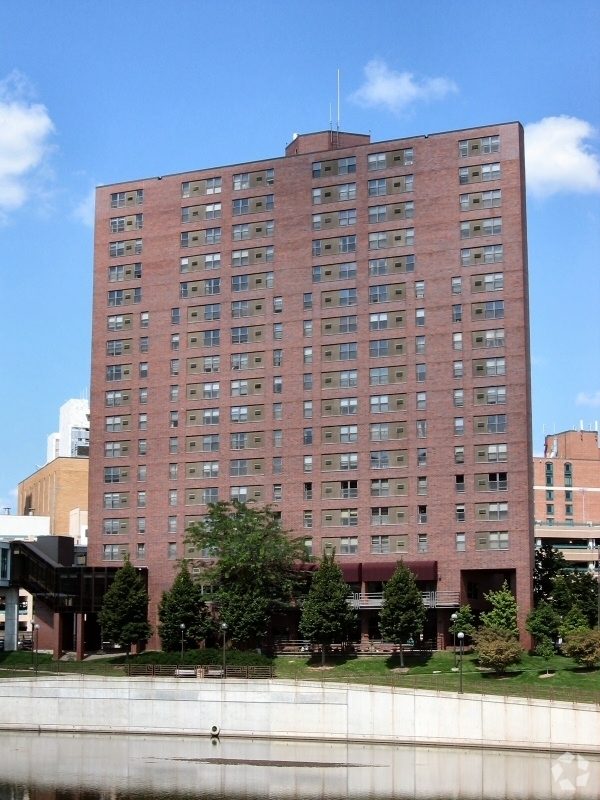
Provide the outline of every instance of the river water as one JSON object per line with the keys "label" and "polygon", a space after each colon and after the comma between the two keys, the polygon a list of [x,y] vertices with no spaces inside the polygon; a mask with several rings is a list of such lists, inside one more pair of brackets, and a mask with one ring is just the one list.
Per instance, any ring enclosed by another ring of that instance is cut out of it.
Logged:
{"label": "river water", "polygon": [[139,800],[256,798],[312,800],[411,798],[415,800],[551,800],[600,799],[600,757],[453,748],[312,743],[280,741],[161,737],[16,733],[0,732],[0,800]]}

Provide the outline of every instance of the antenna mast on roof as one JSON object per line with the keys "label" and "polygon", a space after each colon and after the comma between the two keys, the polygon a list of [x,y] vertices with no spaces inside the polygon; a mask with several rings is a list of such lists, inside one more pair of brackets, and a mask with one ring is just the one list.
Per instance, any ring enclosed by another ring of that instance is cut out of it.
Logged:
{"label": "antenna mast on roof", "polygon": [[337,146],[339,149],[339,143],[340,121],[340,70],[338,67],[337,74]]}
{"label": "antenna mast on roof", "polygon": [[330,145],[334,144],[333,143],[332,121],[332,105],[330,102],[329,107],[329,113],[330,133]]}

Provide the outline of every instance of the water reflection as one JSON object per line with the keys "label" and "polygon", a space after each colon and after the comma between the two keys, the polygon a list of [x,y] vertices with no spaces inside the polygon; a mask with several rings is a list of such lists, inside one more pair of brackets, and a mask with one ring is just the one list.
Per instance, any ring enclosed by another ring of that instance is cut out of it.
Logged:
{"label": "water reflection", "polygon": [[141,737],[11,733],[1,732],[0,800],[147,800],[251,798],[340,800],[347,798],[438,800],[549,800],[553,798],[584,800],[600,797],[600,758],[588,756],[581,758],[549,754],[466,749],[356,745],[239,740],[212,741],[203,738]]}

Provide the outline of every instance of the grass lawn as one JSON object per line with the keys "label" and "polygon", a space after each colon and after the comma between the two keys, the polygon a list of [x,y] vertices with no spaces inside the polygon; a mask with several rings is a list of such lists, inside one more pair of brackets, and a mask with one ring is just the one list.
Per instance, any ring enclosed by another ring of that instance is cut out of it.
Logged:
{"label": "grass lawn", "polygon": [[[452,652],[437,651],[426,655],[405,655],[406,672],[399,672],[399,655],[362,657],[346,656],[329,657],[324,671],[320,665],[320,654],[313,657],[280,656],[271,660],[275,667],[276,678],[381,685],[442,691],[458,691],[459,674],[452,671],[454,660]],[[557,654],[547,663],[539,657],[525,654],[519,664],[509,668],[503,676],[479,670],[476,655],[466,654],[463,661],[463,688],[464,692],[546,698],[561,700],[600,703],[600,669],[588,670],[579,667],[569,658]],[[98,659],[81,662],[68,661],[55,662],[50,654],[38,654],[38,671],[41,676],[85,673],[89,675],[125,676],[124,657],[116,659]],[[7,653],[0,652],[0,678],[33,676],[33,653],[18,651]],[[148,653],[139,657],[140,663],[151,660]],[[129,660],[134,663],[139,659],[133,655]],[[548,669],[552,673],[550,677],[543,677]],[[172,664],[179,662],[171,659]]]}
{"label": "grass lawn", "polygon": [[[459,676],[453,670],[453,654],[449,652],[435,652],[424,656],[405,656],[406,673],[399,672],[399,656],[359,658],[352,657],[329,659],[325,670],[320,670],[320,656],[310,658],[278,657],[275,662],[276,675],[280,678],[292,678],[302,680],[318,680],[391,685],[401,687],[453,691],[458,690]],[[557,654],[547,664],[542,658],[525,654],[519,664],[512,667],[502,676],[479,670],[476,656],[470,654],[463,657],[463,687],[465,692],[515,695],[572,700],[575,695],[586,702],[600,702],[600,670],[585,670],[579,667],[570,659]],[[548,669],[553,673],[550,677],[543,677]]]}

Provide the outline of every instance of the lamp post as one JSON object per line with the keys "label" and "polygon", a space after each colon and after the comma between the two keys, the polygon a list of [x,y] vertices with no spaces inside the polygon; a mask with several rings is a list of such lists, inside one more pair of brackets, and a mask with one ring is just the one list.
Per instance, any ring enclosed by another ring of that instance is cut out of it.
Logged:
{"label": "lamp post", "polygon": [[462,632],[458,632],[457,636],[459,640],[460,651],[459,670],[459,693],[463,693],[463,651],[464,633]]}
{"label": "lamp post", "polygon": [[228,628],[227,623],[223,622],[221,625],[221,629],[223,633],[223,678],[227,677],[226,676],[226,633]]}
{"label": "lamp post", "polygon": [[184,655],[184,635],[186,627],[184,623],[180,623],[181,637],[181,663],[183,663]]}
{"label": "lamp post", "polygon": [[35,624],[34,629],[34,652],[35,674],[37,678],[38,672],[38,640],[39,624]]}
{"label": "lamp post", "polygon": [[456,670],[456,620],[458,619],[458,615],[454,612],[450,617],[453,623],[453,662],[454,660],[453,666]]}
{"label": "lamp post", "polygon": [[600,631],[600,541],[596,542],[598,552],[597,565],[596,569],[598,596],[598,628]]}

